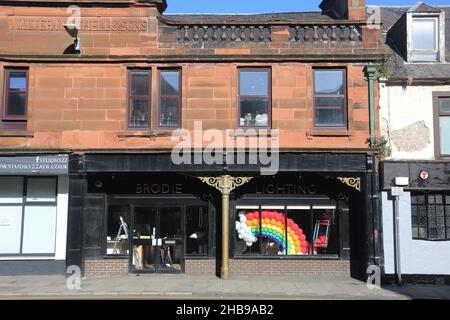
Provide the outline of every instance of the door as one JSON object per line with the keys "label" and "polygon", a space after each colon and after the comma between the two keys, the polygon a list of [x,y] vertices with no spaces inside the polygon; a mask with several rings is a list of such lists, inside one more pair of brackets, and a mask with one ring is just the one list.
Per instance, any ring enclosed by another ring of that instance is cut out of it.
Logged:
{"label": "door", "polygon": [[134,206],[132,213],[132,226],[131,231],[132,237],[130,255],[130,269],[132,273],[183,273],[184,256],[182,220],[183,206]]}

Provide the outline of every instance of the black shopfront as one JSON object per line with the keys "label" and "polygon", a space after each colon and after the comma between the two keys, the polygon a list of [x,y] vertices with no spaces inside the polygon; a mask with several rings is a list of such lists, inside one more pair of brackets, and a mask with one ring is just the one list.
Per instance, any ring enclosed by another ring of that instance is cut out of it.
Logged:
{"label": "black shopfront", "polygon": [[219,273],[221,262],[221,207],[221,193],[198,178],[227,175],[253,177],[248,183],[235,189],[230,195],[229,250],[233,274],[247,271],[245,266],[253,261],[259,265],[255,272],[277,267],[277,263],[286,261],[296,268],[303,268],[296,261],[314,261],[318,264],[330,261],[348,261],[352,276],[364,277],[368,264],[382,265],[380,237],[381,231],[377,205],[375,176],[372,169],[372,156],[365,153],[280,153],[280,171],[274,176],[261,176],[257,165],[173,165],[168,154],[88,154],[70,157],[69,233],[68,238],[67,265],[79,265],[85,272],[89,261],[102,262],[122,261],[128,273]]}

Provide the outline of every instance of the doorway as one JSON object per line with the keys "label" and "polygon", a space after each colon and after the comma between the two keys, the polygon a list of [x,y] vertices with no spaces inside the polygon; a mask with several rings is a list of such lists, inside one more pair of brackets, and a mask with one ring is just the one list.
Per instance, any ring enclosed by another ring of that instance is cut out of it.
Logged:
{"label": "doorway", "polygon": [[181,273],[184,271],[183,210],[183,205],[165,205],[152,206],[144,205],[133,205],[132,209],[130,235],[131,235],[129,261],[129,265],[131,273]]}

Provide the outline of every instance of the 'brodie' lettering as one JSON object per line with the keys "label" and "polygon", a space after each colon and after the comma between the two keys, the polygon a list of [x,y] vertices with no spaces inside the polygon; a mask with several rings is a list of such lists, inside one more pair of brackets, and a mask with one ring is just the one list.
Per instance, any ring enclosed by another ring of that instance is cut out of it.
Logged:
{"label": "'brodie' lettering", "polygon": [[181,184],[175,184],[171,185],[169,184],[137,184],[136,187],[136,194],[181,194],[183,191],[183,185]]}

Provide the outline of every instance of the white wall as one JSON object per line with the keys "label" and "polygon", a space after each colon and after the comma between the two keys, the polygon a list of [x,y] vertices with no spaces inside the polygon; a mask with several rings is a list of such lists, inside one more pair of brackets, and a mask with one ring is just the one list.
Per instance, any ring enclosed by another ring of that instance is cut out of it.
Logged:
{"label": "white wall", "polygon": [[65,260],[66,256],[67,229],[68,211],[69,178],[69,176],[58,176],[58,184],[57,207],[57,220],[56,239],[55,260]]}
{"label": "white wall", "polygon": [[[450,86],[386,86],[383,82],[380,86],[380,122],[381,134],[387,137],[391,137],[392,131],[398,130],[420,121],[424,121],[426,126],[430,132],[430,138],[425,148],[412,151],[401,151],[390,141],[392,152],[392,159],[399,159],[410,160],[414,159],[421,160],[434,160],[433,104],[432,93],[436,91],[450,91]],[[414,143],[415,136],[410,136],[411,142]]]}
{"label": "white wall", "polygon": [[[436,241],[412,240],[410,192],[405,192],[400,198],[399,206],[400,216],[400,242],[401,268],[402,274],[421,274],[450,275],[450,241]],[[382,192],[383,230],[384,253],[385,263],[385,274],[391,274],[395,273],[394,260],[393,208],[393,201],[389,199],[387,192]]]}

